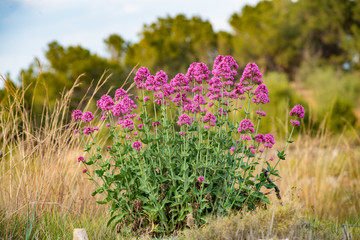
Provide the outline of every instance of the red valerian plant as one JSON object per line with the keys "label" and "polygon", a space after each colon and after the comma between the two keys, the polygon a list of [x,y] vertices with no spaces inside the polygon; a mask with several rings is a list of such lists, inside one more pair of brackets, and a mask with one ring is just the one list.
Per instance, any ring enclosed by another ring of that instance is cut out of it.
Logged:
{"label": "red valerian plant", "polygon": [[[98,127],[90,125],[94,117],[92,113],[75,110],[72,115],[74,120],[84,125],[82,131],[76,130],[85,140],[85,154],[77,159],[86,166],[94,165],[95,170],[91,171],[87,167],[83,170],[98,186],[92,195],[102,193],[105,197],[99,204],[111,203],[109,225],[112,221],[120,227],[129,227],[135,232],[150,232],[155,235],[169,234],[186,227],[187,219],[190,215],[198,226],[206,222],[204,217],[208,214],[225,215],[237,210],[253,210],[258,207],[270,203],[266,195],[268,191],[277,187],[268,176],[279,177],[276,167],[280,160],[285,160],[285,152],[295,128],[300,125],[299,119],[304,118],[304,108],[298,104],[290,111],[292,130],[285,149],[277,153],[278,161],[274,164],[270,163],[275,159],[269,150],[276,144],[272,133],[260,133],[260,120],[267,115],[261,110],[262,106],[270,101],[269,93],[256,63],[248,63],[240,79],[236,80],[238,65],[231,56],[219,56],[215,59],[212,71],[203,63],[192,63],[185,75],[180,73],[170,80],[164,71],[160,71],[152,76],[146,67],[139,68],[134,79],[139,96],[131,98],[124,89],[117,89],[114,97],[104,94],[96,103],[101,112],[101,118],[108,130],[110,140],[102,147],[96,141]],[[154,109],[152,114],[147,107],[152,105]]]}

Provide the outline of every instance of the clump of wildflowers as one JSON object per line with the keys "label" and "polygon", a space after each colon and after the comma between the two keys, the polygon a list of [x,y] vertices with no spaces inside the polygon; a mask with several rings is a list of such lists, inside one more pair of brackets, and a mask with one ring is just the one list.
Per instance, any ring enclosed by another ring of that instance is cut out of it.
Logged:
{"label": "clump of wildflowers", "polygon": [[[267,115],[260,107],[270,101],[270,92],[262,79],[262,75],[256,63],[247,64],[240,79],[236,79],[239,66],[232,56],[217,56],[211,71],[205,63],[192,63],[185,74],[180,73],[170,79],[162,69],[152,76],[146,67],[139,68],[134,79],[138,96],[133,96],[120,88],[116,90],[113,98],[109,95],[103,95],[97,102],[97,107],[101,110],[100,117],[110,136],[103,145],[96,142],[98,127],[88,126],[95,116],[91,112],[73,111],[72,116],[80,130],[76,137],[84,137],[85,149],[87,160],[81,155],[77,161],[85,165],[95,165],[95,171],[86,168],[82,171],[98,182],[103,182],[92,195],[105,192],[105,198],[100,204],[112,203],[110,211],[111,217],[109,223],[122,223],[129,226],[135,231],[140,228],[149,229],[156,235],[164,235],[185,228],[184,220],[190,213],[194,218],[194,223],[199,226],[204,223],[204,216],[208,214],[225,215],[235,210],[252,210],[270,203],[267,196],[275,185],[268,182],[268,176],[279,177],[277,166],[280,160],[285,160],[285,153],[295,128],[301,124],[296,118],[290,120],[293,127],[284,149],[277,154],[278,161],[274,163],[274,156],[268,157],[268,152],[275,146],[275,137],[270,133],[261,132],[260,120]],[[290,116],[303,119],[305,111],[301,105],[297,105],[290,111]]]}

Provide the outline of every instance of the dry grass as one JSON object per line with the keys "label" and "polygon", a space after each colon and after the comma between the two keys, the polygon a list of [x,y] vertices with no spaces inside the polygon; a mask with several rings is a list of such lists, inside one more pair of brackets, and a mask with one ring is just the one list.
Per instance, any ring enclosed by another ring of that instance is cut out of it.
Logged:
{"label": "dry grass", "polygon": [[209,224],[197,229],[187,230],[183,232],[179,238],[186,240],[194,239],[203,240],[208,239],[219,240],[236,239],[240,240],[247,239],[318,239],[340,239],[343,235],[342,229],[326,222],[317,222],[305,216],[299,204],[292,202],[287,202],[284,206],[277,204],[272,205],[271,208],[265,210],[261,209],[255,212],[235,215],[228,217],[213,218],[208,220]]}
{"label": "dry grass", "polygon": [[[19,216],[26,216],[26,208],[37,202],[36,215],[41,223],[41,216],[46,216],[50,213],[71,223],[66,226],[74,228],[81,224],[73,218],[77,216],[81,219],[90,216],[98,215],[104,217],[106,206],[96,204],[94,198],[89,195],[94,188],[93,183],[84,177],[75,157],[83,153],[79,139],[73,136],[74,122],[66,123],[70,114],[68,108],[73,90],[79,85],[77,80],[72,89],[65,93],[52,110],[48,107],[45,99],[41,128],[36,128],[32,121],[32,112],[24,109],[24,94],[26,90],[7,89],[10,95],[8,104],[0,110],[0,210],[4,213],[0,219],[0,226],[10,226],[1,233],[6,237],[11,228],[11,224],[4,224],[15,219]],[[334,219],[340,221],[359,219],[360,199],[360,189],[357,185],[360,181],[360,161],[359,138],[356,136],[351,139],[342,136],[332,137],[326,134],[320,134],[315,138],[304,134],[291,145],[288,152],[288,159],[279,163],[281,179],[276,181],[280,188],[285,199],[297,202],[297,206],[315,217]],[[293,214],[289,208],[277,211],[275,217],[282,216],[288,222],[279,222],[286,227],[288,223],[294,223],[293,226],[298,226],[298,218],[296,224],[294,219],[299,215]],[[104,75],[95,88],[94,94],[107,79]],[[253,219],[249,219],[252,224],[260,224]],[[275,227],[282,237],[281,227]],[[100,227],[104,229],[105,221],[101,221]],[[86,101],[91,102],[92,95]],[[234,217],[224,221],[233,221]],[[239,231],[241,226],[236,225]],[[278,202],[274,197],[273,201]]]}
{"label": "dry grass", "polygon": [[[37,202],[37,211],[40,215],[43,210],[55,209],[80,214],[84,209],[103,210],[100,206],[95,205],[94,201],[90,194],[93,187],[90,181],[83,177],[75,156],[81,155],[83,151],[79,140],[73,133],[75,125],[74,121],[67,124],[70,114],[68,109],[74,89],[79,86],[79,80],[80,76],[75,82],[73,88],[62,95],[53,108],[48,107],[46,99],[44,101],[44,108],[41,120],[41,127],[37,127],[32,121],[32,112],[24,107],[25,90],[19,89],[7,89],[9,96],[9,100],[0,111],[0,141],[1,145],[0,174],[0,206],[6,210],[6,216],[9,217],[25,210],[28,203],[32,204]],[[93,95],[82,100],[90,102],[95,93],[108,79],[105,74],[95,87]]]}
{"label": "dry grass", "polygon": [[326,135],[315,138],[311,138],[308,136],[300,136],[294,144],[290,148],[287,155],[290,157],[286,160],[281,162],[279,170],[282,177],[278,182],[280,188],[284,194],[290,197],[294,197],[314,216],[324,218],[330,218],[341,221],[349,220],[351,218],[359,218],[360,200],[360,189],[358,185],[360,181],[360,147],[352,144],[358,142],[358,139],[349,139],[339,135],[336,140]]}

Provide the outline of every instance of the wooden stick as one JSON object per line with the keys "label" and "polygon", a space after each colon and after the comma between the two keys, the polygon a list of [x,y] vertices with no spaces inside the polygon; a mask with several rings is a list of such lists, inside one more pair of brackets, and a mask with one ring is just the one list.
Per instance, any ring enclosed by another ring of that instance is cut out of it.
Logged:
{"label": "wooden stick", "polygon": [[281,200],[280,190],[276,184],[270,179],[268,170],[264,168],[263,167],[262,171],[265,175],[267,177],[267,181],[270,183],[274,184],[275,185],[275,189],[276,195],[279,200]]}
{"label": "wooden stick", "polygon": [[75,228],[73,232],[73,240],[89,240],[88,236],[85,229],[81,228]]}

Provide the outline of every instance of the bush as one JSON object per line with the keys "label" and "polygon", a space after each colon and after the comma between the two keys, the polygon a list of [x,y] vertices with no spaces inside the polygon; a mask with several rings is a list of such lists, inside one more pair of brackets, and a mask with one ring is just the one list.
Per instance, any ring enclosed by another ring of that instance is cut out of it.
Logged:
{"label": "bush", "polygon": [[[89,126],[95,116],[90,112],[73,111],[73,118],[79,122],[79,126],[85,124],[80,132],[85,144],[85,154],[77,159],[87,167],[83,170],[98,186],[92,195],[103,193],[106,198],[98,204],[111,203],[109,224],[113,223],[118,224],[118,231],[123,227],[139,233],[149,233],[153,235],[169,234],[184,228],[202,225],[206,222],[205,215],[226,215],[236,210],[252,210],[270,203],[265,189],[280,191],[268,176],[279,176],[276,167],[281,159],[284,160],[287,146],[277,154],[278,160],[273,164],[274,157],[270,150],[275,143],[274,137],[271,133],[261,134],[259,128],[261,119],[267,114],[261,110],[263,105],[269,102],[269,93],[258,67],[253,62],[247,65],[239,82],[234,82],[238,66],[231,56],[218,56],[214,63],[211,79],[208,67],[202,63],[191,64],[186,75],[178,74],[169,82],[166,73],[161,71],[152,76],[145,66],[139,69],[134,79],[140,94],[132,100],[124,89],[117,89],[114,98],[108,95],[103,95],[96,105],[102,110],[102,119],[108,128],[111,146],[102,146],[96,139],[96,133],[100,127]],[[298,118],[304,118],[304,108],[297,104],[289,114]],[[150,98],[147,94],[151,94],[154,104],[154,116],[148,113],[147,106]],[[291,136],[295,127],[300,125],[299,120],[291,119],[293,127],[287,144],[291,143]],[[234,119],[238,112],[244,112],[244,119]],[[142,107],[140,111],[133,100],[138,100]],[[256,125],[251,119],[256,119]],[[94,169],[89,166],[94,164]]]}

